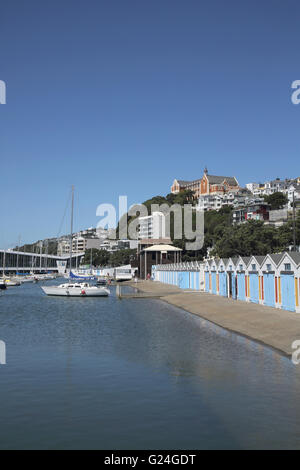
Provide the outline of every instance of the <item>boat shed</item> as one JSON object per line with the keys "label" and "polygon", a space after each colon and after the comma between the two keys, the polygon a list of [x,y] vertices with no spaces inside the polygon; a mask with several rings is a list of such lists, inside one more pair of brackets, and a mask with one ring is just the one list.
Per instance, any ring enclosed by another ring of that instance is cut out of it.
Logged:
{"label": "boat shed", "polygon": [[281,308],[286,310],[300,312],[299,305],[299,298],[300,256],[300,252],[286,252],[283,256],[279,263],[277,268],[279,273],[278,296],[278,301]]}
{"label": "boat shed", "polygon": [[246,272],[250,259],[250,257],[242,257],[240,256],[236,264],[237,287],[237,298],[238,300],[242,300],[244,301],[248,299],[247,276]]}
{"label": "boat shed", "polygon": [[237,280],[236,271],[237,263],[239,258],[237,257],[232,257],[234,258],[229,258],[225,267],[226,273],[227,271],[228,292],[228,296],[234,299],[236,299],[237,291]]}
{"label": "boat shed", "polygon": [[251,302],[258,303],[263,303],[262,294],[261,296],[262,288],[262,281],[261,266],[264,260],[265,256],[252,256],[249,261],[247,267],[248,276],[247,283],[247,287],[248,297]]}
{"label": "boat shed", "polygon": [[268,306],[275,307],[280,307],[278,300],[278,281],[279,275],[278,266],[281,260],[284,255],[281,253],[277,254],[269,254],[265,257],[263,262],[261,266],[262,282],[262,294],[263,304]]}

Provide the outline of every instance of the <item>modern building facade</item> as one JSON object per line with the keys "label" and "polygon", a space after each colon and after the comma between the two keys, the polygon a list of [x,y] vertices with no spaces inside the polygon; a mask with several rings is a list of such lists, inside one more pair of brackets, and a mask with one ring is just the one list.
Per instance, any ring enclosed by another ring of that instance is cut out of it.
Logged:
{"label": "modern building facade", "polygon": [[139,225],[140,223],[139,232],[139,239],[160,239],[166,237],[166,219],[165,215],[161,212],[156,211],[149,216],[139,217]]}
{"label": "modern building facade", "polygon": [[[84,253],[87,248],[88,238],[82,237],[73,237],[72,242],[72,252],[77,253]],[[64,256],[70,253],[70,239],[68,238],[64,238],[66,239],[59,240],[57,250],[57,255],[60,256]]]}

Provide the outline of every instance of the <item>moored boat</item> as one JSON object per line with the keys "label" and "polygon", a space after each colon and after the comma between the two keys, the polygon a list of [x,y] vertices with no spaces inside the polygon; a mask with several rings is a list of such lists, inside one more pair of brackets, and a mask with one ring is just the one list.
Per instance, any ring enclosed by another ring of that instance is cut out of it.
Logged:
{"label": "moored boat", "polygon": [[70,268],[69,273],[69,282],[61,284],[57,286],[40,286],[45,294],[53,296],[81,297],[100,297],[107,296],[111,293],[107,288],[103,287],[94,286],[90,285],[82,279],[77,281],[74,279],[71,282],[71,278],[79,278],[72,273],[72,246],[73,224],[74,197],[74,188],[72,185],[72,200],[71,219],[70,242],[70,257],[69,264]]}
{"label": "moored boat", "polygon": [[13,279],[6,278],[4,281],[4,283],[5,283],[7,287],[20,286],[21,284],[21,282],[17,280]]}
{"label": "moored boat", "polygon": [[45,294],[52,296],[83,297],[99,297],[108,296],[110,293],[109,289],[102,287],[92,286],[85,282],[86,283],[69,283],[61,284],[57,286],[41,286],[41,288]]}

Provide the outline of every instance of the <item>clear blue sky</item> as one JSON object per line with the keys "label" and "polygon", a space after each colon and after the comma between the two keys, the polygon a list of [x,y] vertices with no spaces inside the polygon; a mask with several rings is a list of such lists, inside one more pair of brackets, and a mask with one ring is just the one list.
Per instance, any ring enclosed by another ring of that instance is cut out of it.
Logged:
{"label": "clear blue sky", "polygon": [[[85,0],[19,1],[1,2],[0,13],[0,78],[7,84],[7,105],[0,105],[1,205],[1,219],[0,246],[6,248],[15,244],[20,233],[23,243],[57,235],[70,189],[72,183],[76,189],[74,230],[97,225],[96,208],[101,202],[116,203],[118,195],[128,195],[129,203],[139,202],[158,194],[167,194],[174,178],[193,179],[201,177],[206,164],[211,174],[235,175],[241,184],[273,178],[299,176],[300,134],[300,107],[291,103],[291,82],[300,78],[300,54],[299,1],[163,0]],[[69,229],[64,223],[63,232]]]}

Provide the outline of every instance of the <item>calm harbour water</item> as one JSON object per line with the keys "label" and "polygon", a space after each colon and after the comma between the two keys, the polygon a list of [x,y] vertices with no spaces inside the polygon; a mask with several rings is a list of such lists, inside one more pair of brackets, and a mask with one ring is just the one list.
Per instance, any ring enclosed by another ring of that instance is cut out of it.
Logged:
{"label": "calm harbour water", "polygon": [[294,366],[291,361],[270,349],[217,327],[202,319],[157,300],[143,299],[117,300],[114,287],[110,298],[58,298],[45,296],[37,284],[25,284],[19,287],[11,288],[0,294],[0,338],[7,343],[7,365],[0,365],[0,449],[9,449],[198,449],[300,448],[300,366]]}

